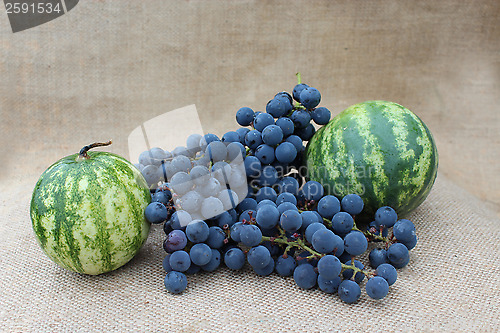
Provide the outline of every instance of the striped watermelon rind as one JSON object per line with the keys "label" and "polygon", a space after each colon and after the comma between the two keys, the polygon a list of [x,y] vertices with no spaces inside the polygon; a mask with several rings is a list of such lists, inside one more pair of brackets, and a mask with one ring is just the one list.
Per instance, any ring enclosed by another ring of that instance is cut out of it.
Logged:
{"label": "striped watermelon rind", "polygon": [[428,195],[436,178],[438,166],[438,153],[433,136],[421,119],[408,109],[396,103],[385,101],[366,101],[349,107],[320,129],[308,143],[305,154],[308,179],[319,181],[323,184],[327,193],[342,197],[350,193],[357,193],[363,198],[365,206],[359,218],[366,221],[373,219],[375,211],[381,206],[392,206],[401,218],[406,216],[422,203]]}
{"label": "striped watermelon rind", "polygon": [[131,260],[141,248],[149,233],[150,225],[144,217],[144,210],[151,200],[150,192],[145,180],[138,169],[122,157],[108,152],[88,152],[88,158],[80,158],[78,154],[70,155],[56,162],[43,173],[37,183],[33,192],[30,208],[30,212],[33,229],[39,244],[48,257],[62,267],[80,273],[95,275],[115,270]]}

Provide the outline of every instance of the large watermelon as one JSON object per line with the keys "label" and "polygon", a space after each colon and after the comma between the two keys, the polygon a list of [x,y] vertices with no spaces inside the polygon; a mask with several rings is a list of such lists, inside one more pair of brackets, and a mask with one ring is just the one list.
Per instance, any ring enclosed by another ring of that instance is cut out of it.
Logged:
{"label": "large watermelon", "polygon": [[386,205],[394,208],[400,217],[406,216],[425,200],[435,180],[438,166],[438,154],[432,134],[427,127],[416,115],[406,108],[396,103],[384,101],[368,101],[347,108],[319,130],[309,142],[305,154],[308,177],[323,184],[327,193],[342,197],[350,193],[357,193],[364,199],[365,207],[360,217],[363,220],[373,219],[374,213],[378,208]]}
{"label": "large watermelon", "polygon": [[106,152],[88,152],[84,149],[92,146],[87,146],[78,154],[71,155],[61,159],[48,168],[40,177],[33,192],[30,210],[33,229],[43,251],[55,262],[63,267],[76,272],[95,275],[117,269],[132,259],[139,250],[148,236],[150,225],[144,218],[144,211],[151,199],[150,193],[144,178],[136,167],[120,156]]}

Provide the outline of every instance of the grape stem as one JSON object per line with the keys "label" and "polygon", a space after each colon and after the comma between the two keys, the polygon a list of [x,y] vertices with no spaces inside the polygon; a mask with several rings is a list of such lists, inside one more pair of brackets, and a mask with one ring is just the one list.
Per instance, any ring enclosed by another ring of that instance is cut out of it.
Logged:
{"label": "grape stem", "polygon": [[297,79],[298,84],[301,84],[301,73],[299,72],[296,73]]}
{"label": "grape stem", "polygon": [[85,146],[80,150],[78,158],[79,157],[80,159],[84,158],[85,159],[89,159],[89,157],[87,153],[89,150],[96,147],[107,146],[112,144],[112,140],[109,140],[109,141],[102,143],[93,143],[89,145]]}
{"label": "grape stem", "polygon": [[[298,102],[296,102],[294,107],[292,111],[286,116],[289,117],[290,117],[292,113],[296,110],[301,109],[307,109]],[[296,74],[298,84],[301,84],[301,74],[302,73],[298,72]]]}
{"label": "grape stem", "polygon": [[[288,255],[288,251],[294,247],[306,251],[310,253],[310,255],[302,259],[312,260],[317,258],[318,259],[326,255],[318,252],[309,247],[303,239],[299,237],[294,240],[287,238],[286,234],[282,228],[278,228],[281,234],[277,237],[272,237],[262,236],[262,242],[266,241],[270,241],[271,243],[275,243],[279,244],[286,245],[284,255]],[[355,266],[353,260],[351,260],[351,265],[347,264],[341,263],[342,267],[342,271],[349,269],[353,269],[353,274],[352,279],[359,272],[363,274],[368,277],[374,275],[374,273],[363,270]]]}
{"label": "grape stem", "polygon": [[263,236],[261,241],[268,241],[281,244],[287,245],[287,249],[291,249],[293,247],[299,248],[309,252],[314,257],[319,257],[319,258],[323,256],[323,254],[321,254],[308,247],[302,239],[298,238],[298,239],[294,241],[290,240],[285,236],[275,237],[271,237]]}
{"label": "grape stem", "polygon": [[295,105],[289,113],[289,114],[286,115],[286,117],[291,117],[291,116],[295,111],[299,110],[303,109],[301,110],[305,110],[307,109],[298,102],[295,102]]}
{"label": "grape stem", "polygon": [[[380,235],[377,235],[367,230],[368,231],[363,231],[357,227],[355,220],[354,221],[353,228],[350,230],[357,231],[358,231],[362,233],[367,237],[373,240],[377,240],[382,241],[386,243],[390,243],[390,239],[386,237],[381,236],[381,232]],[[323,222],[328,228],[332,228],[332,222],[326,218],[323,217]],[[303,210],[299,209],[299,212],[303,212],[308,210]]]}
{"label": "grape stem", "polygon": [[367,237],[373,240],[377,240],[385,242],[387,244],[391,241],[386,237],[381,236],[382,234],[382,230],[380,230],[380,235],[377,235],[367,230],[365,231],[363,231],[358,228],[354,218],[353,226],[352,230],[361,232],[362,233]]}

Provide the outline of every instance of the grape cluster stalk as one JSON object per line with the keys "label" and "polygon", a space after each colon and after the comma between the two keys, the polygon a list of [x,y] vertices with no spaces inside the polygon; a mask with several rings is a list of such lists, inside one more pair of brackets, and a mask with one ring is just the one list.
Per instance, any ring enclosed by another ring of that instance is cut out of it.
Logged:
{"label": "grape cluster stalk", "polygon": [[[383,299],[397,278],[397,269],[407,265],[410,258],[409,251],[418,243],[414,224],[406,219],[399,219],[393,208],[385,206],[378,209],[371,223],[365,228],[356,225],[355,218],[363,209],[363,199],[355,192],[340,198],[328,194],[319,182],[307,180],[307,171],[302,166],[304,143],[311,139],[317,129],[312,123],[322,126],[329,122],[332,113],[325,107],[318,106],[322,96],[317,89],[302,83],[298,73],[298,83],[291,93],[279,92],[266,104],[265,111],[255,111],[248,107],[242,107],[236,113],[236,121],[242,127],[226,133],[220,139],[216,134],[190,135],[186,141],[186,147],[177,147],[171,152],[156,147],[142,153],[137,164],[151,189],[153,202],[145,209],[145,217],[150,223],[162,224],[166,237],[162,245],[167,254],[162,263],[166,273],[164,284],[169,293],[177,294],[184,291],[188,284],[187,276],[202,271],[213,271],[224,265],[232,270],[239,270],[249,264],[257,275],[266,276],[275,273],[283,277],[291,276],[301,289],[318,288],[326,293],[337,293],[341,300],[347,303],[355,303],[361,296],[361,284],[365,283],[366,294],[373,299]],[[369,241],[381,244],[369,252],[369,265],[375,270],[371,271],[357,258],[367,252]]]}

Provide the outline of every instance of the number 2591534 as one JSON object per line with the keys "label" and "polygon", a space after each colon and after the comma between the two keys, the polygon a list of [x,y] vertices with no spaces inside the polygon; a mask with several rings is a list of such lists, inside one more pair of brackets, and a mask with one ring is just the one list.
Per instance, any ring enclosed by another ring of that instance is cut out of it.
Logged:
{"label": "number 2591534", "polygon": [[15,2],[13,3],[5,3],[5,6],[7,14],[20,14],[20,13],[24,14],[31,13],[35,14],[36,13],[41,14],[45,13],[49,14],[54,13],[60,13],[62,10],[60,3],[53,4],[49,2],[45,3],[33,3]]}

